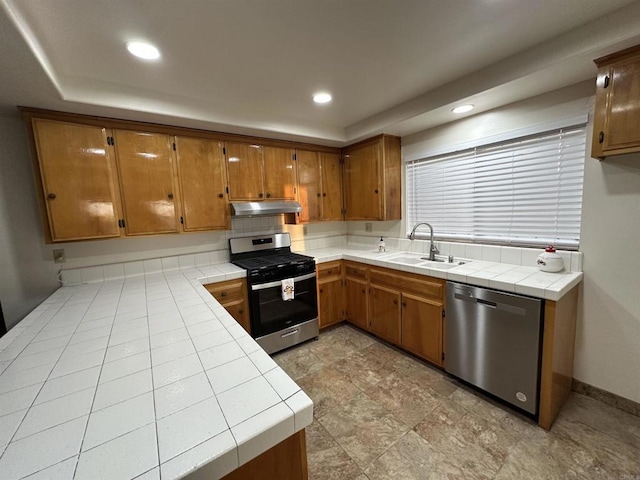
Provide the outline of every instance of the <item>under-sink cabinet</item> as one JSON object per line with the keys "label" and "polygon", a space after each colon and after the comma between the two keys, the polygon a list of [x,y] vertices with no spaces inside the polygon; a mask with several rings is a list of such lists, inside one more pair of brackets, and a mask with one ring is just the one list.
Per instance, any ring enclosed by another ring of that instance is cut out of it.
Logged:
{"label": "under-sink cabinet", "polygon": [[370,325],[373,333],[439,366],[443,366],[443,342],[444,300],[445,285],[443,280],[394,270],[372,267],[370,271],[370,286],[371,290],[370,309]]}
{"label": "under-sink cabinet", "polygon": [[231,315],[250,335],[251,333],[250,319],[246,279],[241,278],[227,281],[203,285],[207,290]]}

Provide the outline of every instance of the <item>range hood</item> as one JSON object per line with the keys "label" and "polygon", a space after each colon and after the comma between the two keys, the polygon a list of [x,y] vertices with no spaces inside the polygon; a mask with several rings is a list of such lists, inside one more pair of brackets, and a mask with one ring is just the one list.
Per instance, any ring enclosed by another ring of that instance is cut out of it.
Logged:
{"label": "range hood", "polygon": [[299,213],[303,210],[301,204],[295,201],[266,201],[262,202],[231,202],[231,212],[233,216],[238,217],[267,216],[291,213]]}

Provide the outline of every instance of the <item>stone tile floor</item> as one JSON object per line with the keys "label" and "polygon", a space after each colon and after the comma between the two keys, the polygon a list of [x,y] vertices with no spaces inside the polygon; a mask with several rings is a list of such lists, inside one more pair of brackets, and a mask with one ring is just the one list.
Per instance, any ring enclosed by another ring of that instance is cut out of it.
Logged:
{"label": "stone tile floor", "polygon": [[305,391],[314,401],[314,421],[306,430],[310,480],[455,479],[603,479],[640,480],[640,418],[576,393],[572,394],[550,432],[543,431],[530,420],[476,393],[435,368],[348,325],[341,325],[321,334],[319,341],[312,341],[275,355],[274,359]]}

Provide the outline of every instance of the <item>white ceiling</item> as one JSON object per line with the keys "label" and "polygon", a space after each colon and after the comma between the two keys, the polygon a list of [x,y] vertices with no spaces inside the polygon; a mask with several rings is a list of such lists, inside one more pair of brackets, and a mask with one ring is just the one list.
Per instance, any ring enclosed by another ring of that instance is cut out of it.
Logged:
{"label": "white ceiling", "polygon": [[[1,0],[5,15],[0,15],[0,107],[22,105],[228,131],[341,145],[381,132],[405,135],[458,119],[450,111],[453,105],[470,101],[478,106],[473,114],[595,77],[593,58],[640,42],[640,2],[627,0],[159,0]],[[162,51],[161,60],[147,63],[129,56],[124,43],[134,39],[152,42]],[[330,90],[335,101],[320,107],[310,100],[316,90]]]}

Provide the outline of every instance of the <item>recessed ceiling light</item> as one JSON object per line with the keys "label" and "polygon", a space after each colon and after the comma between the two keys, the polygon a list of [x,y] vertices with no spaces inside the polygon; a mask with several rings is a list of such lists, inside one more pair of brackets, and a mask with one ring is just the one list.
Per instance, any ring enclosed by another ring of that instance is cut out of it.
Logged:
{"label": "recessed ceiling light", "polygon": [[473,110],[474,106],[475,105],[469,104],[465,104],[467,105],[462,105],[454,108],[453,107],[452,112],[457,114],[469,112],[469,111]]}
{"label": "recessed ceiling light", "polygon": [[127,48],[130,53],[135,56],[147,60],[154,60],[160,58],[160,53],[158,49],[154,46],[150,44],[136,41],[132,41],[127,43]]}
{"label": "recessed ceiling light", "polygon": [[314,93],[313,98],[314,102],[320,104],[324,104],[329,102],[332,100],[332,96],[328,93],[324,92],[320,92],[315,94]]}

